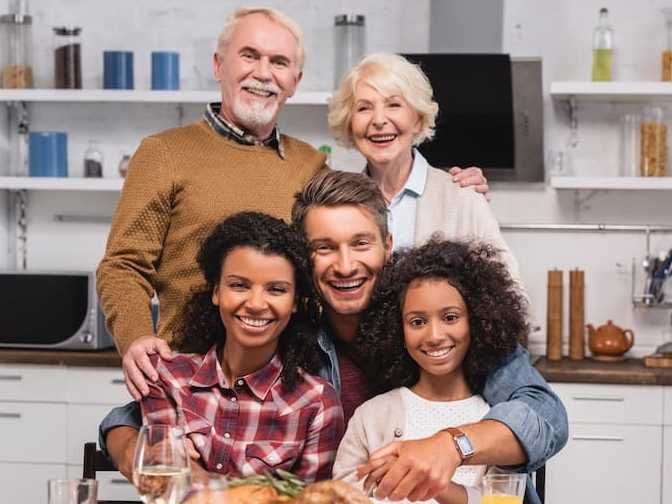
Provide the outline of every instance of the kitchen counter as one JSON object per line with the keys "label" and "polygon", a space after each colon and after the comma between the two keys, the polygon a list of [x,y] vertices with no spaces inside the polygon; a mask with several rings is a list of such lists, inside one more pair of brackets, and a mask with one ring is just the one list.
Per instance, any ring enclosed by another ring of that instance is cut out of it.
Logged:
{"label": "kitchen counter", "polygon": [[573,361],[566,357],[559,361],[550,361],[541,356],[534,364],[537,369],[548,382],[583,383],[620,384],[635,385],[672,385],[672,368],[650,368],[645,366],[643,359],[628,358],[620,362],[600,362],[587,358],[580,361]]}
{"label": "kitchen counter", "polygon": [[27,364],[50,365],[61,365],[91,367],[121,367],[121,358],[115,348],[97,351],[72,351],[29,349],[0,349],[0,364]]}

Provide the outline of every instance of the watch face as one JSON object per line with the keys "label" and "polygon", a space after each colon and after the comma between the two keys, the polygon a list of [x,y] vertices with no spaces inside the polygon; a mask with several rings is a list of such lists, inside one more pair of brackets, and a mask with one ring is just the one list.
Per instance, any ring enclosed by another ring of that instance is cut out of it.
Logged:
{"label": "watch face", "polygon": [[464,458],[468,457],[474,454],[474,449],[469,439],[466,435],[459,435],[454,438],[456,442],[463,457]]}

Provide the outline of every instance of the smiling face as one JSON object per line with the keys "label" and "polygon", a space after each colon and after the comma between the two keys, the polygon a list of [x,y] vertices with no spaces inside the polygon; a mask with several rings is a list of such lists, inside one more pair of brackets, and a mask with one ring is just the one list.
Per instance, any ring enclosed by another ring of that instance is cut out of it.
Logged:
{"label": "smiling face", "polygon": [[295,308],[295,277],[293,265],[283,256],[265,254],[256,249],[248,247],[238,247],[228,253],[222,265],[220,279],[212,294],[212,303],[218,307],[222,322],[226,330],[226,350],[234,349],[266,353],[269,359],[277,348],[278,338],[287,325]]}
{"label": "smiling face", "polygon": [[402,96],[395,94],[383,94],[365,81],[360,81],[356,86],[352,110],[351,123],[352,139],[356,148],[364,155],[371,166],[383,168],[391,164],[403,166],[412,162],[412,146],[414,138],[421,131],[421,123],[419,115]]}
{"label": "smiling face", "polygon": [[401,307],[405,345],[410,357],[420,366],[420,382],[430,381],[435,377],[446,377],[450,376],[458,378],[463,382],[462,364],[470,343],[469,321],[467,308],[461,295],[446,279],[416,279],[409,284]]}
{"label": "smiling face", "polygon": [[326,304],[326,309],[333,314],[344,315],[359,315],[368,305],[378,275],[389,257],[392,245],[390,236],[383,238],[375,219],[369,210],[357,205],[344,205],[333,207],[315,207],[310,209],[305,217],[304,229],[311,251],[311,258],[313,265],[313,280],[319,295]]}
{"label": "smiling face", "polygon": [[238,126],[249,131],[260,140],[269,136],[276,122],[278,113],[287,99],[293,95],[302,75],[297,58],[297,40],[287,28],[273,21],[263,14],[255,13],[241,18],[236,24],[229,40],[214,56],[214,76],[220,83],[222,101],[221,116]]}

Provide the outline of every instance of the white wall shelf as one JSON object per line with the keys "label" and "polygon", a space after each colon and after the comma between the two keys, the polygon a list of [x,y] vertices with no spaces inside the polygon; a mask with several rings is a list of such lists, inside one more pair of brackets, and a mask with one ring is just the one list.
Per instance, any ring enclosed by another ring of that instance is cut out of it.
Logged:
{"label": "white wall shelf", "polygon": [[117,192],[121,190],[124,178],[111,178],[107,179],[103,178],[33,177],[0,177],[0,189],[9,190],[30,190],[53,191],[86,191]]}
{"label": "white wall shelf", "polygon": [[587,190],[672,190],[672,177],[582,177],[556,176],[551,178],[550,182],[550,186],[556,189]]}
{"label": "white wall shelf", "polygon": [[[72,90],[50,89],[0,89],[0,102],[49,102],[72,103],[149,103],[203,104],[221,100],[220,92],[216,91],[197,91],[189,90],[167,91],[141,90],[115,90],[93,89]],[[296,105],[327,105],[331,92],[298,92],[286,103]]]}
{"label": "white wall shelf", "polygon": [[551,82],[550,92],[551,96],[557,99],[571,99],[586,101],[610,101],[627,102],[672,101],[672,82],[645,82],[641,81],[623,82],[564,81],[563,81]]}

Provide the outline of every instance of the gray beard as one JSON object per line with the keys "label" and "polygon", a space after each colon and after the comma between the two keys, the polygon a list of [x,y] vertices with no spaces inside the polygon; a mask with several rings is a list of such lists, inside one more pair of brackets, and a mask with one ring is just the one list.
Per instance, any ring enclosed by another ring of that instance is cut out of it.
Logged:
{"label": "gray beard", "polygon": [[261,104],[254,104],[248,105],[243,103],[239,100],[236,100],[234,104],[233,111],[238,122],[246,129],[254,131],[267,127],[270,125],[274,118],[278,107],[277,103],[271,107],[265,107]]}

